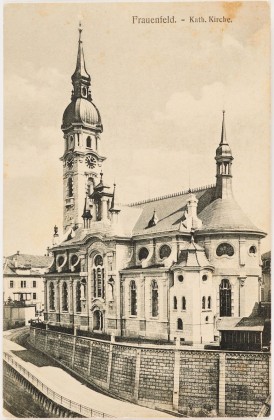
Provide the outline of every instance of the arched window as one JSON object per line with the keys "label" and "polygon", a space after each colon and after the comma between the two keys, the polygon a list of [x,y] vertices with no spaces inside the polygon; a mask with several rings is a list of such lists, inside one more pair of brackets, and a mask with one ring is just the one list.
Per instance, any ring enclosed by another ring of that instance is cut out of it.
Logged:
{"label": "arched window", "polygon": [[73,197],[73,181],[71,177],[69,177],[67,183],[67,191],[68,197]]}
{"label": "arched window", "polygon": [[132,280],[130,284],[130,314],[133,315],[137,315],[137,295],[136,284],[134,280]]}
{"label": "arched window", "polygon": [[186,299],[183,295],[182,300],[182,310],[186,310]]}
{"label": "arched window", "polygon": [[68,292],[67,283],[65,282],[63,282],[62,287],[62,310],[64,311],[68,311]]}
{"label": "arched window", "polygon": [[55,293],[54,284],[51,282],[49,285],[49,309],[51,310],[55,310]]}
{"label": "arched window", "polygon": [[181,318],[178,318],[177,321],[177,329],[179,330],[183,330],[183,322]]}
{"label": "arched window", "polygon": [[94,259],[93,277],[94,283],[94,297],[99,297],[104,298],[104,274],[103,261],[103,257],[100,255],[96,255]]}
{"label": "arched window", "polygon": [[81,282],[79,281],[77,281],[76,286],[76,312],[81,312]]}
{"label": "arched window", "polygon": [[211,309],[211,296],[208,296],[208,306],[207,304],[208,309]]}
{"label": "arched window", "polygon": [[173,309],[177,309],[177,298],[178,297],[174,296],[173,301]]}
{"label": "arched window", "polygon": [[152,289],[152,317],[157,317],[158,315],[158,285],[156,281],[154,280],[153,280],[151,285]]}
{"label": "arched window", "polygon": [[86,147],[91,148],[92,146],[92,141],[90,136],[88,136],[86,140]]}
{"label": "arched window", "polygon": [[204,295],[202,298],[202,309],[205,309],[206,303],[206,299]]}
{"label": "arched window", "polygon": [[94,179],[91,177],[89,177],[87,183],[87,191],[88,195],[91,195],[93,191],[94,185]]}
{"label": "arched window", "polygon": [[224,279],[221,281],[219,293],[220,303],[220,316],[231,316],[231,287],[230,283],[228,279]]}

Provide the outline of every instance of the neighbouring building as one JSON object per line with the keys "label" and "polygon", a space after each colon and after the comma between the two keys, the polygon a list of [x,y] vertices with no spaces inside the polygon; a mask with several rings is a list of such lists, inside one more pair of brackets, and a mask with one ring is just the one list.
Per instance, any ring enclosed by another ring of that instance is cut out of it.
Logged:
{"label": "neighbouring building", "polygon": [[271,302],[271,253],[270,251],[263,254],[262,255],[262,282],[261,297],[261,301],[264,302]]}
{"label": "neighbouring building", "polygon": [[[130,337],[139,337],[172,340],[177,338],[186,343],[207,343],[218,341],[220,329],[230,323],[234,324],[254,313],[261,299],[261,260],[260,243],[267,234],[255,226],[238,205],[233,196],[233,154],[226,137],[225,116],[223,111],[222,127],[215,155],[216,183],[210,186],[200,187],[127,205],[119,205],[116,186],[108,187],[103,176],[103,165],[106,157],[101,154],[101,143],[103,139],[103,126],[100,112],[94,103],[90,87],[91,79],[86,68],[80,29],[76,67],[72,77],[73,90],[70,103],[63,113],[62,129],[64,138],[63,171],[63,234],[59,235],[55,226],[52,252],[54,261],[46,274],[45,303],[45,319],[52,325],[76,326],[80,329]],[[212,144],[212,162],[212,166],[214,144]]]}
{"label": "neighbouring building", "polygon": [[51,265],[53,258],[49,256],[40,256],[24,254],[20,254],[18,250],[17,253],[4,258],[3,279],[3,294],[4,292],[3,300],[5,305],[10,304],[14,306],[35,306],[37,312],[41,312],[44,308],[44,274],[46,269]]}

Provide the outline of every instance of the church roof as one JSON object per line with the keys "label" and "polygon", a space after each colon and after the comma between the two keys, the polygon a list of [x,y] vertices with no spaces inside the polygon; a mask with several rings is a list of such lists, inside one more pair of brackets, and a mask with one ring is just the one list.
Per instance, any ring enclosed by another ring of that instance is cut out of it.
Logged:
{"label": "church roof", "polygon": [[[190,194],[194,192],[198,201],[198,217],[202,209],[214,200],[215,194],[215,186],[212,185],[195,189],[190,192],[188,191],[184,191],[177,193],[141,202],[131,204],[132,207],[138,207],[142,209],[142,212],[133,230],[133,236],[138,235],[171,231],[175,231],[179,229],[182,220],[184,220],[184,214],[187,207],[187,202],[190,196]],[[156,226],[148,227],[148,223],[154,211],[156,212],[158,219]],[[186,233],[188,231],[184,228],[183,229]]]}
{"label": "church roof", "polygon": [[197,244],[192,239],[185,249],[181,250],[178,260],[178,262],[174,266],[175,269],[179,267],[210,267],[211,265],[209,261],[206,256],[204,248],[203,248]]}
{"label": "church roof", "polygon": [[[194,189],[191,191],[183,191],[179,193],[145,201],[131,204],[131,206],[142,208],[142,212],[133,230],[133,236],[141,235],[151,233],[156,233],[180,230],[180,232],[189,232],[181,223],[185,218],[185,212],[190,195],[194,193],[198,200],[197,215],[202,222],[202,226],[198,231],[208,231],[212,232],[225,231],[236,231],[258,232],[264,235],[264,233],[253,224],[242,210],[233,197],[225,199],[215,198],[216,188],[214,185]],[[154,211],[156,212],[158,219],[156,226],[149,227],[148,223]]]}
{"label": "church roof", "polygon": [[214,231],[249,231],[256,232],[260,231],[249,219],[234,199],[231,197],[227,199],[219,198],[215,200],[203,209],[199,215],[203,223],[201,230]]}

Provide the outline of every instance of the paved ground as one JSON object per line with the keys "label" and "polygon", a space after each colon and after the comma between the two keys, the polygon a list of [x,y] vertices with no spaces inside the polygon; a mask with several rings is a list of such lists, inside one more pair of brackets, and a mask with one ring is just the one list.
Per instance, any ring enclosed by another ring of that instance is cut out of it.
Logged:
{"label": "paved ground", "polygon": [[30,354],[31,350],[27,349],[20,345],[10,340],[9,335],[11,339],[13,334],[5,331],[4,336],[3,345],[4,351],[11,353],[15,360],[23,366],[51,389],[65,397],[70,399],[75,402],[92,408],[95,410],[101,411],[116,417],[139,418],[172,418],[172,416],[165,413],[140,406],[112,398],[90,389],[74,378],[62,369],[56,364],[52,363],[49,358],[45,357],[40,353],[37,359],[37,353],[34,359],[34,354]]}

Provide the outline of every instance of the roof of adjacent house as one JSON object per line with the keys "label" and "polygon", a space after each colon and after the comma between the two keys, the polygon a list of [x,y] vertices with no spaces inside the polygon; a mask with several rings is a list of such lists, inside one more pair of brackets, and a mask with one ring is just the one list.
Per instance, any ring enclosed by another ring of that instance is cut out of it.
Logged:
{"label": "roof of adjacent house", "polygon": [[242,318],[232,317],[225,317],[220,320],[217,327],[219,331],[263,331],[264,327],[265,321],[263,317],[246,317]]}
{"label": "roof of adjacent house", "polygon": [[272,259],[271,258],[271,251],[269,251],[261,255],[262,260]]}
{"label": "roof of adjacent house", "polygon": [[[33,255],[27,254],[19,254],[17,253],[10,256],[6,257],[7,264],[6,265],[8,271],[10,271],[10,274],[15,272],[15,268],[20,268],[18,267],[25,268],[29,267],[34,268],[44,268],[48,267],[51,263],[54,257],[48,256]],[[8,274],[5,271],[4,274]]]}

